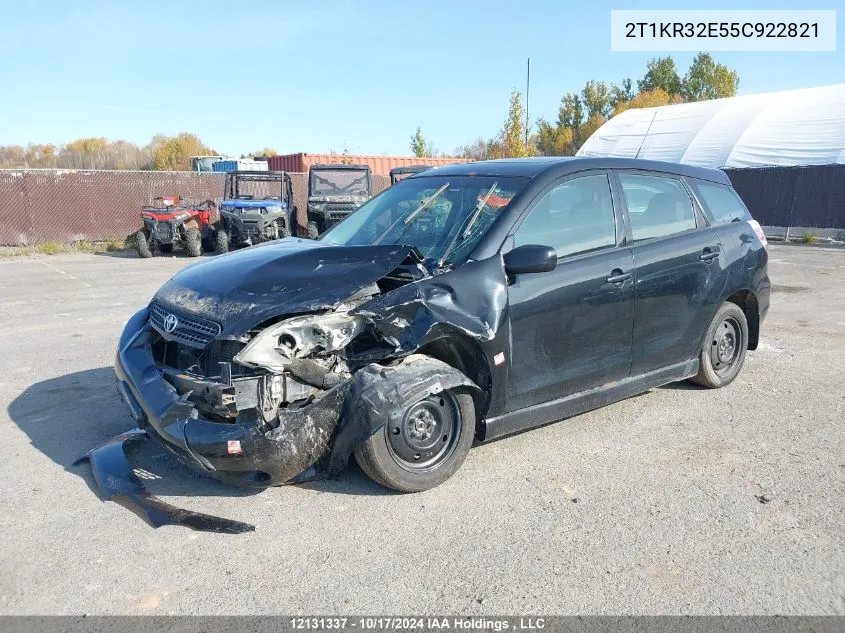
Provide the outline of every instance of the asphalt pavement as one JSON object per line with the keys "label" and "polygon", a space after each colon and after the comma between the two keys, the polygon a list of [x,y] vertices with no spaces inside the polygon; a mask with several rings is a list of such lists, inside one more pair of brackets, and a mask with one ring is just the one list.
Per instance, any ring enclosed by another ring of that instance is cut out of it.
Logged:
{"label": "asphalt pavement", "polygon": [[100,501],[88,465],[71,466],[73,459],[96,443],[134,426],[115,391],[112,366],[117,339],[127,318],[145,304],[165,279],[192,261],[183,257],[141,259],[109,255],[0,257],[0,614],[431,614],[776,614],[845,614],[845,250],[772,245],[769,265],[775,291],[758,350],[750,353],[742,373],[728,389],[706,390],[680,382],[584,415],[473,449],[463,467],[444,485],[421,494],[399,495],[373,484],[353,464],[336,480],[257,491],[236,490],[195,474],[151,444],[133,451],[129,457],[151,492],[178,506],[256,524],[256,532],[239,535],[201,533],[171,526],[154,529],[119,504]]}

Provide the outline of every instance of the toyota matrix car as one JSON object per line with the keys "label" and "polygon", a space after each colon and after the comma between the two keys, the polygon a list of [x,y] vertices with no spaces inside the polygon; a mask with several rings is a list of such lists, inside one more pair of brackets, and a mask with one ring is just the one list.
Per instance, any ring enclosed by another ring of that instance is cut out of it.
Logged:
{"label": "toyota matrix car", "polygon": [[192,466],[229,483],[260,487],[337,474],[353,454],[364,472],[382,485],[401,491],[421,491],[442,483],[459,469],[474,440],[485,441],[573,416],[667,383],[689,379],[711,389],[729,385],[741,370],[747,351],[756,348],[770,295],[765,237],[722,171],[629,159],[533,158],[457,164],[415,174],[382,192],[316,240],[285,238],[199,263],[177,273],[128,323],[119,341],[115,366],[121,392],[144,435],[158,440]]}

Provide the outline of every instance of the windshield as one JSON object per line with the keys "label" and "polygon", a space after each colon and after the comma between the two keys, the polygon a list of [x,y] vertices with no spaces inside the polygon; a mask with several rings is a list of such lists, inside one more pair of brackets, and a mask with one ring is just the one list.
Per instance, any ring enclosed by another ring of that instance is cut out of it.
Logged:
{"label": "windshield", "polygon": [[228,177],[225,195],[225,199],[260,200],[283,200],[283,180],[279,178],[270,180],[267,176],[256,175],[256,176],[233,175]]}
{"label": "windshield", "polygon": [[422,177],[403,180],[363,205],[343,221],[330,229],[320,239],[331,243],[343,245],[400,244],[415,246],[430,263],[452,263],[466,258],[510,201],[529,181],[524,178],[453,176],[436,177]]}
{"label": "windshield", "polygon": [[310,196],[361,196],[368,197],[370,189],[369,176],[368,172],[364,170],[342,169],[333,170],[329,169],[312,169],[310,176]]}

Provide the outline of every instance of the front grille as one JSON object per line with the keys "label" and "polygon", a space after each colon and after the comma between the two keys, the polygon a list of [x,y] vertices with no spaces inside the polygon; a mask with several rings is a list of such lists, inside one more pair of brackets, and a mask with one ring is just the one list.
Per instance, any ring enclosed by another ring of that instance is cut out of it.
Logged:
{"label": "front grille", "polygon": [[[176,341],[188,346],[201,349],[206,347],[221,331],[220,325],[216,323],[187,313],[181,310],[163,304],[157,301],[153,301],[150,306],[150,324],[168,340]],[[173,315],[177,320],[177,325],[170,333],[165,330],[165,321],[169,315]]]}
{"label": "front grille", "polygon": [[154,234],[158,241],[168,243],[172,241],[172,227],[170,223],[161,221],[156,223],[154,230]]}

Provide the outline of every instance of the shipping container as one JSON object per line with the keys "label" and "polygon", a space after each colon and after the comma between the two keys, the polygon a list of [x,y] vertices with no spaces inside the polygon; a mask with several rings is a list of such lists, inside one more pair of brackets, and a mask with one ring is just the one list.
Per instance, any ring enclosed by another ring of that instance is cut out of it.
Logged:
{"label": "shipping container", "polygon": [[269,158],[269,169],[276,171],[286,171],[292,173],[302,173],[307,172],[311,165],[340,163],[347,164],[367,164],[374,175],[389,176],[390,170],[396,167],[404,167],[418,165],[427,165],[434,166],[470,162],[471,159],[444,157],[413,157],[321,154],[296,153]]}
{"label": "shipping container", "polygon": [[268,171],[268,161],[245,159],[228,159],[216,162],[212,166],[214,172],[245,171]]}

